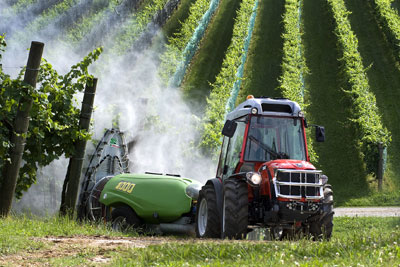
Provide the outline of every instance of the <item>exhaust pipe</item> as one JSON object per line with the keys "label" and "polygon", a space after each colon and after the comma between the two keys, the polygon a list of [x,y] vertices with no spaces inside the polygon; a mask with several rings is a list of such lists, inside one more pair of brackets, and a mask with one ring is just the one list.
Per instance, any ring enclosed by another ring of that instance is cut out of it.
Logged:
{"label": "exhaust pipe", "polygon": [[195,183],[191,184],[186,187],[186,192],[187,196],[188,196],[194,200],[197,200],[199,196],[199,192],[201,189],[202,185]]}

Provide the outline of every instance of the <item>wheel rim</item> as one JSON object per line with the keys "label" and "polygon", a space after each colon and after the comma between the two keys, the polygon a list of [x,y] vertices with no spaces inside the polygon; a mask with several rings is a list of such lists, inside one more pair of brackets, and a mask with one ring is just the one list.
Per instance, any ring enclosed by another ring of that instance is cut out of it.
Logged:
{"label": "wheel rim", "polygon": [[198,225],[199,235],[203,237],[206,231],[207,225],[208,210],[207,207],[207,202],[205,198],[203,198],[200,203],[200,205],[198,213]]}
{"label": "wheel rim", "polygon": [[112,223],[112,229],[116,231],[123,231],[128,228],[128,224],[125,217],[121,216],[115,218]]}

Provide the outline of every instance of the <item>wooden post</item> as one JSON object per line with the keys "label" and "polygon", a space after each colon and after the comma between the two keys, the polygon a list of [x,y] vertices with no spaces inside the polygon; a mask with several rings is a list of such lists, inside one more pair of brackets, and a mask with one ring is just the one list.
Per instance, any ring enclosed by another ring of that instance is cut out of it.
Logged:
{"label": "wooden post", "polygon": [[[83,160],[85,152],[86,144],[86,140],[77,140],[75,144],[75,154],[70,160],[66,177],[64,183],[63,187],[61,205],[60,210],[60,214],[64,216],[67,215],[73,218],[78,192]],[[86,85],[84,96],[82,104],[81,113],[79,124],[79,128],[88,131],[90,123],[94,100],[97,84],[97,80],[95,77],[91,82],[91,84]]]}
{"label": "wooden post", "polygon": [[382,191],[383,174],[384,170],[383,165],[384,162],[383,157],[383,151],[384,149],[383,144],[381,141],[378,145],[379,156],[378,167],[378,172],[377,176],[378,182],[378,190],[381,191]]}
{"label": "wooden post", "polygon": [[[28,97],[21,97],[18,107],[17,113],[13,125],[14,133],[13,131],[11,141],[13,146],[10,152],[11,161],[4,164],[3,168],[3,179],[0,191],[0,217],[6,217],[10,212],[20,168],[22,156],[23,155],[26,139],[26,135],[29,125],[29,114],[32,107],[32,99]],[[30,50],[26,69],[24,79],[24,83],[28,84],[33,87],[36,87],[37,78],[43,52],[44,43],[38,42],[32,42]],[[22,88],[21,90],[27,91],[27,88]]]}

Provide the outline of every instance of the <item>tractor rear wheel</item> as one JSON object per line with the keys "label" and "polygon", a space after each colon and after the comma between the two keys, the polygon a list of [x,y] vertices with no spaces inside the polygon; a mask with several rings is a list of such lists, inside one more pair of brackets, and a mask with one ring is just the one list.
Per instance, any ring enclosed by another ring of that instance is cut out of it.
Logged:
{"label": "tractor rear wheel", "polygon": [[131,230],[136,230],[141,226],[141,222],[139,217],[137,215],[133,210],[133,209],[127,206],[121,206],[114,209],[113,209],[111,214],[112,218],[112,228],[113,230],[125,232]]}
{"label": "tractor rear wheel", "polygon": [[333,193],[331,185],[328,184],[324,186],[324,198],[322,202],[322,206],[323,214],[320,220],[313,222],[310,226],[310,233],[313,237],[314,240],[327,239],[328,241],[331,237],[333,228],[333,214],[334,216],[333,207]]}
{"label": "tractor rear wheel", "polygon": [[247,233],[248,219],[248,190],[247,183],[243,181],[235,179],[229,179],[225,181],[224,191],[223,218],[224,236],[230,239],[241,239],[245,238]]}
{"label": "tractor rear wheel", "polygon": [[210,184],[205,184],[202,188],[199,194],[197,205],[195,221],[196,221],[196,236],[202,238],[218,238],[221,236],[220,217],[218,210],[216,199],[216,195],[214,187]]}

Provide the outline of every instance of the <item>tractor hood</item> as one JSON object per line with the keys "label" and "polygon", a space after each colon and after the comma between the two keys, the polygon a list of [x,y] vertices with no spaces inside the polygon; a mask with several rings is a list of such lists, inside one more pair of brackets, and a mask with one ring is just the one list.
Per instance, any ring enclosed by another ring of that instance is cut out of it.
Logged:
{"label": "tractor hood", "polygon": [[273,169],[288,169],[307,170],[316,170],[316,169],[310,162],[298,160],[284,160],[280,159],[282,160],[275,160],[267,162],[261,165],[260,169],[262,169],[265,165],[268,169],[272,168]]}
{"label": "tractor hood", "polygon": [[298,200],[303,202],[310,201],[319,201],[324,197],[323,188],[328,179],[327,176],[322,174],[322,171],[318,170],[310,163],[306,161],[296,160],[273,160],[275,161],[268,162],[261,165],[260,169],[262,177],[268,182],[272,183],[271,186],[272,186],[276,196],[280,201],[287,201]]}

